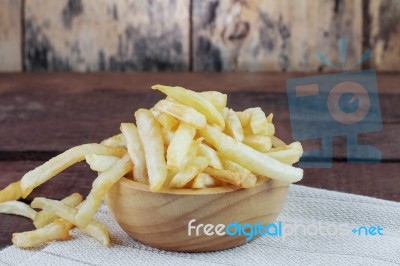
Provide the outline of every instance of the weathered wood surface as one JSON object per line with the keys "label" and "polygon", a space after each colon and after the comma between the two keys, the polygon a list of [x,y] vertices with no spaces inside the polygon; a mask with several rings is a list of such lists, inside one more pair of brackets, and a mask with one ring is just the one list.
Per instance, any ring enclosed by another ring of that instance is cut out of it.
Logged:
{"label": "weathered wood surface", "polygon": [[345,38],[349,41],[347,56],[349,62],[353,63],[361,53],[362,25],[362,14],[361,1],[292,1],[288,0],[276,1],[254,0],[256,1],[208,0],[206,1],[193,1],[193,33],[192,37],[194,70],[231,71],[242,70],[259,71],[271,70],[280,71],[313,71],[322,70],[326,67],[315,58],[318,51],[327,55],[333,63],[338,63],[339,58],[337,42],[338,37]]}
{"label": "weathered wood surface", "polygon": [[21,20],[22,22],[21,13],[21,0],[0,0],[0,72],[17,71],[22,71],[22,35]]}
{"label": "weathered wood surface", "polygon": [[[163,95],[149,90],[149,86],[156,83],[177,84],[198,90],[218,89],[229,93],[229,105],[237,109],[242,109],[259,104],[264,110],[273,112],[278,135],[287,141],[291,140],[285,88],[286,78],[302,76],[301,74],[220,73],[180,73],[84,74],[0,74],[0,188],[19,179],[28,171],[41,164],[46,160],[72,146],[88,142],[97,142],[110,135],[117,133],[121,121],[133,121],[133,111],[141,107],[149,107]],[[398,89],[399,79],[398,74],[378,74],[378,83],[381,91],[380,100],[384,128],[382,132],[362,135],[361,140],[376,146],[382,151],[383,161],[379,164],[349,164],[345,162],[344,138],[336,138],[334,145],[334,161],[332,169],[305,169],[304,179],[298,184],[399,201],[400,199],[399,185],[400,158],[398,134],[400,130],[398,105],[400,94]],[[88,167],[84,162],[70,168],[36,190],[27,200],[29,202],[33,197],[41,195],[56,199],[60,199],[73,192],[87,194],[96,175]],[[0,248],[9,245],[12,233],[32,229],[31,223],[23,218],[0,215]],[[305,143],[306,149],[314,146]]]}
{"label": "weathered wood surface", "polygon": [[373,49],[374,55],[371,64],[372,67],[380,70],[391,71],[400,70],[400,1],[394,0],[370,0],[369,7],[369,21],[368,23],[370,28],[369,32],[369,46]]}
{"label": "weathered wood surface", "polygon": [[[12,158],[30,157],[25,151],[29,151],[36,156],[45,156],[42,152],[60,152],[73,146],[90,142],[98,142],[107,137],[119,132],[119,123],[133,121],[133,113],[136,109],[153,106],[163,95],[158,92],[150,90],[150,86],[156,84],[179,85],[198,90],[217,90],[229,92],[228,104],[237,111],[260,105],[265,111],[274,113],[274,121],[278,135],[287,141],[291,141],[290,121],[285,85],[286,79],[294,76],[289,74],[282,75],[264,74],[236,74],[232,73],[218,74],[205,74],[199,73],[170,75],[172,74],[134,73],[130,74],[93,74],[89,75],[75,74],[62,74],[0,75],[0,121],[2,125],[0,132],[0,156]],[[360,134],[360,142],[374,145],[380,149],[384,160],[396,160],[400,154],[390,140],[397,138],[400,127],[398,122],[399,110],[393,107],[400,101],[400,94],[380,94],[382,116],[384,129],[380,132]],[[396,84],[399,79],[394,75],[378,74],[380,91],[396,91]],[[346,138],[336,137],[334,143],[333,156],[339,159],[346,158]],[[318,146],[317,142],[308,141],[304,142],[306,150]],[[12,82],[13,77],[18,77],[18,82]],[[315,118],[308,118],[318,120],[318,113]]]}
{"label": "weathered wood surface", "polygon": [[104,0],[97,1],[85,0],[25,0],[25,63],[27,71],[105,71],[144,70],[148,71],[167,70],[187,70],[189,66],[189,1],[158,0],[154,1],[119,0],[110,1]]}

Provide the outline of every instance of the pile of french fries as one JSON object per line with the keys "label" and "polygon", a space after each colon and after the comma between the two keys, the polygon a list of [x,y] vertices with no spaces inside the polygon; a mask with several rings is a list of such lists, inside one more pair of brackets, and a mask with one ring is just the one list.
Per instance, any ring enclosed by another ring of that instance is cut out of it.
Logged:
{"label": "pile of french fries", "polygon": [[[148,185],[152,192],[164,191],[170,188],[199,189],[222,186],[233,186],[239,188],[253,188],[257,182],[273,179],[289,183],[300,181],[303,175],[303,170],[291,165],[298,162],[303,152],[301,144],[297,141],[288,145],[275,136],[275,128],[273,122],[273,114],[266,115],[259,107],[251,108],[238,112],[226,107],[228,95],[215,91],[195,92],[184,88],[156,85],[151,88],[162,92],[168,96],[149,109],[139,109],[134,115],[137,123],[122,123],[120,129],[121,133],[105,140],[98,144],[86,144],[72,148],[25,174],[21,180],[12,184],[0,191],[0,213],[19,215],[33,220],[36,230],[13,234],[13,245],[22,248],[34,247],[52,241],[70,239],[70,230],[76,227],[106,246],[110,245],[109,231],[105,225],[93,218],[107,192],[118,180],[124,177]],[[87,162],[91,169],[99,173],[88,196],[84,199],[77,192],[60,201],[39,197],[34,199],[30,206],[17,200],[26,197],[36,188],[70,166],[83,160]]]}

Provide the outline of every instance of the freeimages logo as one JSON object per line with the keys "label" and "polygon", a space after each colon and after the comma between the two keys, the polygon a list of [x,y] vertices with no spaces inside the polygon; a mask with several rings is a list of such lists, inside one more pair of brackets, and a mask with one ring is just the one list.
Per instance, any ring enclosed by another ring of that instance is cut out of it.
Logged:
{"label": "freeimages logo", "polygon": [[[348,162],[379,162],[381,158],[381,153],[376,147],[358,143],[358,134],[363,133],[380,131],[382,127],[378,90],[375,70],[362,70],[358,71],[350,71],[310,77],[291,79],[287,81],[287,91],[293,139],[301,141],[321,139],[321,149],[306,151],[298,165],[304,168],[310,167],[323,168],[332,167],[332,138],[336,136],[347,136],[347,154]],[[339,39],[339,46],[341,55],[342,67],[345,68],[347,41]],[[368,50],[350,67],[353,67],[370,57],[372,53]],[[318,54],[318,58],[326,64],[337,69],[324,55]]]}

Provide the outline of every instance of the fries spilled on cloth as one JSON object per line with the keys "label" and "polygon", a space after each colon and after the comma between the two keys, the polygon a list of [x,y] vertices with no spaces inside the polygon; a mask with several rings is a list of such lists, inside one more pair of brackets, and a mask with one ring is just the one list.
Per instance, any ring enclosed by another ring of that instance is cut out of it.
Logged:
{"label": "fries spilled on cloth", "polygon": [[[170,189],[202,189],[227,186],[250,189],[260,182],[270,179],[291,183],[301,180],[303,176],[303,170],[292,166],[302,157],[303,150],[299,141],[287,145],[275,135],[275,127],[273,123],[273,114],[266,115],[260,107],[251,108],[241,111],[235,111],[227,107],[227,95],[216,91],[195,92],[181,87],[156,85],[151,88],[167,95],[150,109],[138,109],[134,115],[136,124],[131,121],[121,124],[120,134],[107,138],[99,144],[84,144],[70,149],[24,175],[20,181],[11,184],[0,191],[0,213],[19,215],[33,220],[36,230],[14,234],[12,240],[15,246],[22,248],[29,248],[53,241],[70,239],[70,229],[77,228],[106,246],[111,245],[107,227],[93,218],[109,189],[122,178],[130,178],[134,181],[148,185],[149,190],[156,193]],[[91,191],[85,199],[79,194],[75,193],[59,201],[40,197],[33,200],[30,206],[17,200],[26,197],[36,188],[49,180],[70,166],[85,160],[92,170],[98,172],[98,177],[94,180]]]}

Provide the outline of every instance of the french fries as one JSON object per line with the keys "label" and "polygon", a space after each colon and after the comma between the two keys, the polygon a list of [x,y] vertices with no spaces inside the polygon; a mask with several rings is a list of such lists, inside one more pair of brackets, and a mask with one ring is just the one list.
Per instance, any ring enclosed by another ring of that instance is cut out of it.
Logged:
{"label": "french fries", "polygon": [[228,170],[232,172],[234,172],[246,174],[251,174],[251,171],[240,165],[232,161],[225,159],[223,161],[222,159],[223,169],[224,169]]}
{"label": "french fries", "polygon": [[280,180],[289,183],[297,182],[303,178],[303,170],[299,168],[296,168],[280,162],[263,153],[259,152],[221,132],[217,129],[211,126],[208,126],[200,130],[200,132],[205,141],[214,146],[220,154],[250,170],[254,174],[268,177],[272,179]]}
{"label": "french fries", "polygon": [[257,108],[250,108],[245,110],[245,112],[250,113],[251,117],[250,120],[250,126],[254,134],[258,134],[265,133],[267,129],[268,125],[268,122],[266,118],[265,114],[261,109],[260,107],[255,107]]}
{"label": "french fries", "polygon": [[166,160],[165,161],[164,146],[163,139],[161,135],[161,131],[159,125],[155,120],[151,112],[145,109],[139,109],[135,114],[140,139],[143,145],[149,179],[150,187],[151,190],[154,191],[160,190],[166,180],[167,175]]}
{"label": "french fries", "polygon": [[199,173],[194,179],[192,184],[192,188],[195,189],[207,188],[211,187],[215,187],[221,185],[221,183],[220,181],[215,179],[209,175],[205,173]]}
{"label": "french fries", "polygon": [[20,181],[18,181],[10,184],[6,187],[0,191],[0,203],[3,202],[9,201],[16,200],[20,199],[22,194],[20,183]]}
{"label": "french fries", "polygon": [[199,145],[199,149],[198,151],[200,155],[208,159],[209,161],[209,165],[214,168],[217,169],[223,169],[220,158],[218,156],[217,152],[212,148],[202,143]]}
{"label": "french fries", "polygon": [[[133,122],[121,123],[121,133],[106,139],[99,144],[86,144],[72,148],[55,157],[24,175],[20,181],[11,184],[0,191],[0,213],[4,213],[24,216],[33,220],[36,230],[14,234],[12,240],[15,246],[22,248],[29,248],[56,240],[66,240],[70,238],[69,231],[75,227],[97,240],[104,246],[111,245],[109,231],[105,225],[93,218],[101,205],[106,193],[123,177],[147,185],[150,191],[155,192],[171,189],[202,189],[224,186],[242,188],[251,188],[269,179],[273,179],[289,183],[300,181],[303,175],[303,170],[291,165],[298,162],[303,153],[302,145],[297,141],[287,145],[276,136],[272,113],[266,116],[260,107],[249,108],[241,112],[237,112],[227,107],[227,95],[216,91],[194,92],[181,87],[156,85],[151,88],[166,93],[166,98],[156,103],[154,107],[147,109],[140,109],[135,112],[136,126]],[[26,197],[36,188],[70,166],[83,160],[87,162],[92,170],[98,172],[98,176],[94,181],[90,192],[84,201],[80,194],[75,193],[59,201],[39,197],[34,199],[30,206],[16,200]],[[42,209],[38,213],[33,208]]]}
{"label": "french fries", "polygon": [[303,153],[302,145],[298,142],[294,142],[288,145],[278,147],[277,150],[268,152],[266,154],[272,158],[273,158],[284,163],[291,165],[299,161]]}
{"label": "french fries", "polygon": [[[41,210],[43,211],[38,212],[33,220],[33,222],[36,228],[41,228],[51,223],[56,219],[57,219],[57,215],[54,213],[49,212],[45,210]],[[74,193],[69,196],[61,200],[62,203],[68,206],[74,207],[81,203],[83,199],[82,195],[78,193]]]}
{"label": "french fries", "polygon": [[115,183],[127,173],[132,170],[133,164],[128,153],[122,158],[120,159],[104,172],[99,175],[93,183],[91,191],[83,203],[75,217],[74,221],[76,225],[81,228],[85,228],[89,224],[97,210],[100,207],[102,200],[106,193],[112,186]]}
{"label": "french fries", "polygon": [[193,141],[196,131],[196,129],[187,124],[182,122],[179,126],[174,135],[168,147],[167,152],[167,167],[171,169],[178,170],[182,168],[185,161],[185,159]]}
{"label": "french fries", "polygon": [[267,152],[271,149],[272,145],[271,139],[269,136],[259,135],[246,135],[243,140],[243,143],[250,147],[251,147],[258,151],[263,152]]}
{"label": "french fries", "polygon": [[156,120],[165,128],[168,130],[174,130],[179,124],[179,120],[178,120],[172,116],[166,113],[161,112],[157,115],[155,115]]}
{"label": "french fries", "polygon": [[250,112],[236,112],[236,114],[238,117],[240,121],[243,128],[246,127],[248,127],[250,124],[251,116]]}
{"label": "french fries", "polygon": [[11,214],[21,216],[34,220],[37,213],[35,210],[34,210],[28,205],[22,202],[16,201],[8,201],[6,202],[0,203],[0,213],[7,214]]}
{"label": "french fries", "polygon": [[277,147],[286,146],[286,143],[282,141],[282,140],[275,136],[272,136],[271,139],[272,145],[274,148]]}
{"label": "french fries", "polygon": [[[60,217],[67,222],[71,227],[76,226],[80,226],[74,221],[74,217],[76,217],[78,211],[75,207],[70,207],[59,201],[39,197],[34,199],[34,200],[31,204],[32,207],[42,209],[55,214]],[[88,224],[84,227],[79,228],[86,234],[98,240],[102,245],[106,246],[110,246],[109,232],[106,226],[100,222],[94,219],[91,219]],[[83,204],[77,205],[79,210]]]}
{"label": "french fries", "polygon": [[14,245],[19,248],[29,248],[33,247],[53,241],[58,240],[58,241],[63,240],[67,240],[71,238],[69,232],[73,225],[62,219],[58,219],[50,224],[42,228],[27,232],[19,233],[14,233],[12,239]]}
{"label": "french fries", "polygon": [[154,107],[155,109],[165,113],[169,114],[178,119],[191,125],[196,128],[201,128],[205,126],[206,126],[207,122],[206,117],[202,114],[197,111],[193,108],[182,104],[166,100],[160,100]]}
{"label": "french fries", "polygon": [[103,172],[107,170],[110,166],[116,162],[119,158],[114,156],[100,155],[93,154],[89,154],[85,156],[86,163],[88,164],[91,170],[98,172]]}
{"label": "french fries", "polygon": [[226,126],[226,130],[228,134],[237,140],[241,142],[244,138],[244,135],[242,125],[236,113],[231,109],[230,108],[227,112],[226,118],[225,120]]}
{"label": "french fries", "polygon": [[119,147],[115,147],[107,146],[99,144],[85,144],[80,146],[74,147],[59,155],[51,159],[42,165],[29,172],[22,177],[21,182],[22,197],[25,198],[31,193],[33,189],[44,183],[50,179],[54,176],[67,168],[72,165],[85,159],[85,155],[92,154],[105,155],[122,157],[126,153],[125,149]]}
{"label": "french fries", "polygon": [[256,176],[250,173],[246,173],[234,172],[228,170],[214,169],[210,167],[209,167],[204,170],[204,173],[208,174],[212,177],[221,181],[229,183],[239,187],[247,188],[251,188],[255,186],[257,180]]}
{"label": "french fries", "polygon": [[143,147],[139,137],[138,128],[132,123],[122,123],[120,128],[123,135],[127,143],[127,148],[131,158],[134,163],[134,167],[133,174],[134,180],[143,183],[149,183],[148,178],[145,157]]}
{"label": "french fries", "polygon": [[195,158],[194,158],[191,163],[187,165],[179,172],[173,177],[169,185],[171,187],[177,188],[181,188],[185,186],[188,183],[197,175],[203,171],[208,165],[208,160],[204,157],[200,156]]}
{"label": "french fries", "polygon": [[218,111],[221,111],[226,107],[227,103],[227,95],[217,91],[204,91],[199,93],[206,98],[208,100],[215,106]]}
{"label": "french fries", "polygon": [[192,91],[186,89],[181,87],[175,87],[156,85],[151,88],[156,89],[161,91],[167,95],[171,97],[177,101],[183,104],[187,104],[191,106],[199,112],[206,116],[210,124],[215,124],[223,128],[225,127],[225,123],[223,118],[221,114],[215,106],[211,102],[207,100],[207,98],[199,93]]}
{"label": "french fries", "polygon": [[102,141],[100,144],[110,146],[122,147],[126,147],[126,141],[122,133],[113,136]]}

